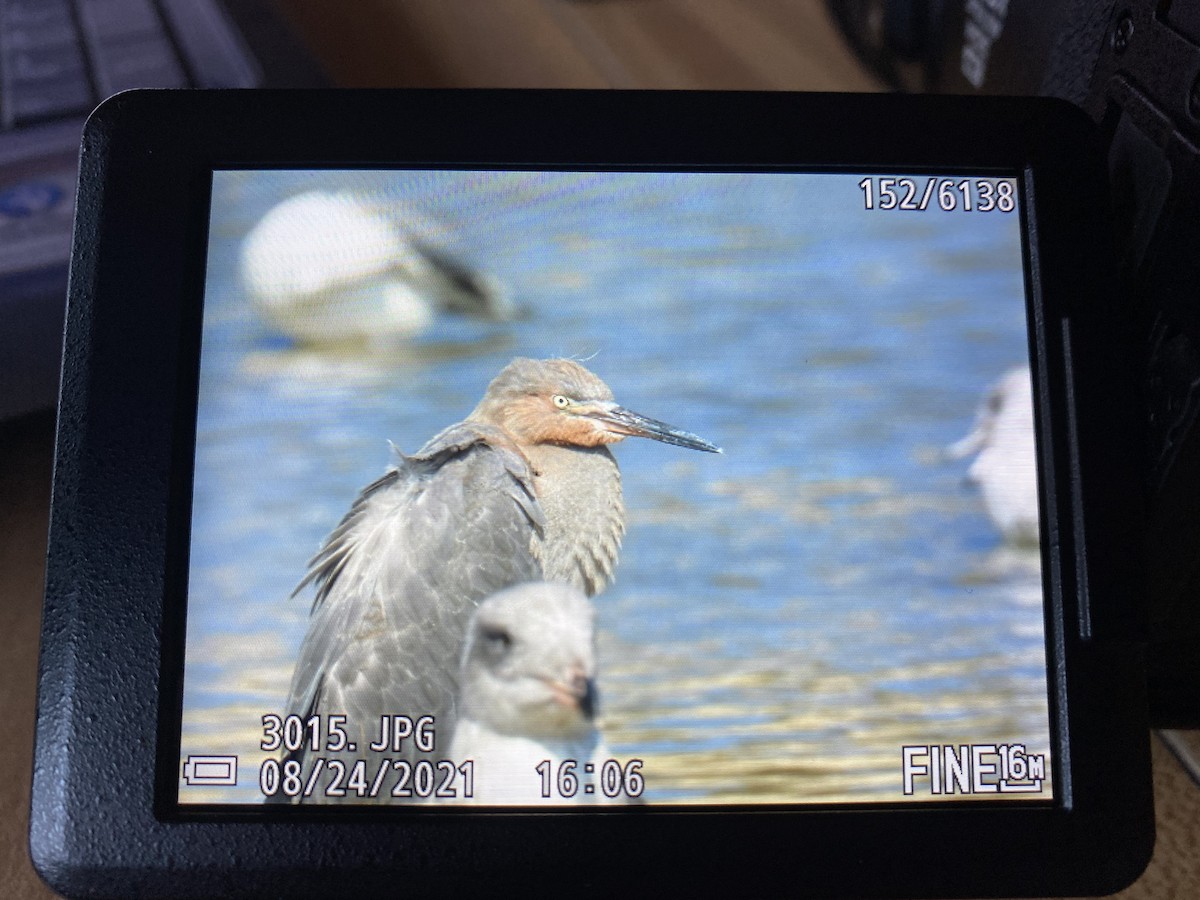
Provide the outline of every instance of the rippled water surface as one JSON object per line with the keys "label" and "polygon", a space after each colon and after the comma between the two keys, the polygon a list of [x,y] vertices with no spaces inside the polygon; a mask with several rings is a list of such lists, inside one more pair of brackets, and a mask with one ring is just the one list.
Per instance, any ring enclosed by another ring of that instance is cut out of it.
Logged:
{"label": "rippled water surface", "polygon": [[[678,802],[900,800],[901,745],[1017,741],[1049,753],[1043,625],[1036,554],[1005,549],[966,473],[967,462],[948,460],[942,450],[969,431],[980,398],[998,376],[1027,357],[1018,229],[1016,215],[865,212],[856,176],[665,176],[514,173],[220,173],[215,181],[199,423],[182,754],[238,753],[241,768],[236,789],[184,788],[183,800],[257,800],[260,716],[282,709],[312,595],[289,598],[310,557],[359,491],[389,464],[388,440],[407,453],[470,412],[492,377],[515,355],[579,357],[610,385],[622,405],[702,435],[725,449],[719,457],[636,439],[617,445],[629,521],[615,584],[597,598],[602,724],[614,756],[644,758],[648,800]],[[257,316],[238,284],[240,238],[283,196],[318,187],[369,194],[403,221],[407,209],[443,224],[443,246],[504,281],[526,314],[511,324],[486,324],[446,318],[411,345],[386,352],[317,353],[292,347]]]}

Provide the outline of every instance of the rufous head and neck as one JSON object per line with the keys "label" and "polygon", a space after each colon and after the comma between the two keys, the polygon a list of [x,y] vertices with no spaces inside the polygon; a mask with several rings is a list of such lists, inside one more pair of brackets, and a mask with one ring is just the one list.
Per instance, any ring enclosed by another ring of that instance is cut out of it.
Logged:
{"label": "rufous head and neck", "polygon": [[578,363],[567,359],[538,360],[517,358],[507,365],[490,384],[484,397],[469,418],[499,427],[512,436],[518,444],[526,447],[543,444],[589,448],[615,443],[627,437],[642,437],[691,449],[720,453],[720,449],[706,440],[668,424],[633,412],[618,405],[609,387],[598,377]]}

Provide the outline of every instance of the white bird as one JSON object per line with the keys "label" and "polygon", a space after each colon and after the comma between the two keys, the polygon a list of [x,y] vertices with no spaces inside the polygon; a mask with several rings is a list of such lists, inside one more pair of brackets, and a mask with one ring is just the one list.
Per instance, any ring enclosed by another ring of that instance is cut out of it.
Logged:
{"label": "white bird", "polygon": [[952,458],[975,457],[968,471],[969,479],[980,487],[988,515],[1010,543],[1021,545],[1037,544],[1039,531],[1037,464],[1031,371],[1024,367],[1010,370],[992,387],[978,409],[973,431],[947,449]]}
{"label": "white bird", "polygon": [[503,285],[492,276],[473,271],[433,246],[443,235],[435,223],[410,211],[386,208],[351,193],[311,191],[286,199],[267,212],[244,239],[240,261],[242,281],[258,311],[275,327],[299,343],[314,345],[372,345],[382,348],[407,340],[429,327],[440,311],[451,311],[496,320],[512,319],[515,309]]}
{"label": "white bird", "polygon": [[[579,589],[570,585],[540,582],[518,585],[492,595],[477,608],[469,626],[460,672],[459,717],[447,756],[458,766],[471,759],[474,767],[474,803],[488,805],[530,805],[604,801],[599,784],[604,761],[610,757],[596,726],[594,607]],[[575,774],[580,783],[573,797],[563,798],[557,792],[557,776],[564,761],[577,762]],[[543,797],[543,775],[537,768],[547,760],[553,786],[550,797]]]}

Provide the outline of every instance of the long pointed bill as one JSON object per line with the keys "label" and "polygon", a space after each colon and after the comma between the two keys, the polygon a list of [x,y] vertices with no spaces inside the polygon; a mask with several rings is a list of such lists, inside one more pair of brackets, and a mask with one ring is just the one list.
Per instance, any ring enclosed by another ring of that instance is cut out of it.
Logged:
{"label": "long pointed bill", "polygon": [[643,437],[678,446],[707,452],[722,453],[720,448],[694,434],[681,430],[661,421],[646,417],[616,405],[605,405],[586,414],[601,422],[612,432],[629,436]]}

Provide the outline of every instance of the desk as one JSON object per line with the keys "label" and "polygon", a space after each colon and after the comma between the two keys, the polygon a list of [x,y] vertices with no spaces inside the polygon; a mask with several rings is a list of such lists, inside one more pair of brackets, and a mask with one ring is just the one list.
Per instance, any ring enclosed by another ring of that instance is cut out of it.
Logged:
{"label": "desk", "polygon": [[819,0],[514,0],[458,2],[439,0],[361,0],[352,6],[320,0],[279,0],[278,4],[339,85],[358,87],[493,87],[871,91],[881,89],[843,47]]}

